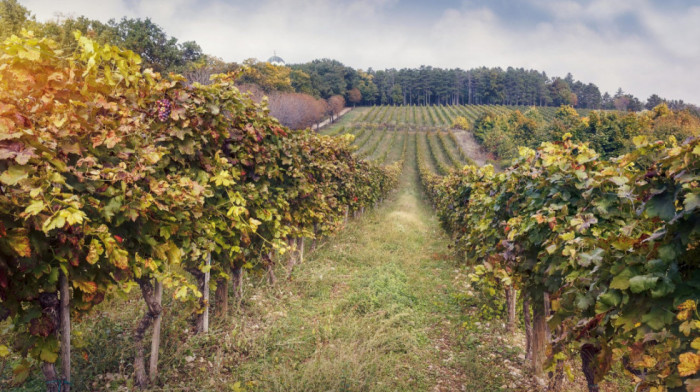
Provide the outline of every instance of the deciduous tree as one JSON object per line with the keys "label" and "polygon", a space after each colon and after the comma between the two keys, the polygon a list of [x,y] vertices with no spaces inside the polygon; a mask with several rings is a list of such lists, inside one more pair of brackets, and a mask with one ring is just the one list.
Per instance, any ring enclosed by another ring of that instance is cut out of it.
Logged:
{"label": "deciduous tree", "polygon": [[360,91],[357,87],[355,87],[348,91],[348,101],[352,103],[354,108],[356,104],[360,103],[362,99],[362,95]]}

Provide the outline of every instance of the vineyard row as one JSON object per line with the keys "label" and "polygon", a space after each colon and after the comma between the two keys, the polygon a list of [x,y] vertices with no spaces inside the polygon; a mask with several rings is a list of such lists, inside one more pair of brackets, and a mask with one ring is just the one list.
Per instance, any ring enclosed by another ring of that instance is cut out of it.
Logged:
{"label": "vineyard row", "polygon": [[550,386],[556,388],[567,365],[565,359],[580,354],[583,371],[590,391],[598,391],[598,385],[614,363],[621,363],[641,391],[698,390],[700,366],[700,317],[697,306],[700,299],[700,138],[691,138],[682,144],[647,141],[645,136],[636,137],[634,151],[612,160],[601,159],[587,144],[573,142],[567,134],[560,142],[545,142],[536,150],[521,148],[521,157],[502,172],[496,173],[491,165],[481,167],[469,166],[440,177],[434,173],[445,171],[435,159],[435,151],[419,136],[416,151],[421,180],[444,226],[453,236],[457,251],[473,268],[472,280],[475,284],[501,288],[505,295],[509,328],[514,329],[516,322],[516,293],[520,291],[527,342],[527,354],[536,375],[551,372]]}
{"label": "vineyard row", "polygon": [[[286,129],[234,86],[235,75],[217,75],[209,85],[189,84],[181,77],[164,78],[148,69],[141,71],[140,58],[131,52],[100,45],[76,33],[79,49],[69,54],[48,39],[14,36],[3,43],[0,65],[0,321],[10,320],[13,345],[0,344],[0,358],[11,356],[16,385],[26,379],[32,367],[39,365],[51,392],[70,389],[71,320],[80,319],[109,295],[139,290],[148,309],[133,330],[135,385],[145,387],[156,375],[163,288],[172,293],[176,307],[193,315],[193,330],[204,334],[208,328],[210,306],[225,315],[230,291],[236,292],[244,271],[258,271],[274,283],[274,261],[286,252],[290,272],[303,248],[303,239],[327,236],[341,228],[348,215],[374,205],[397,185],[403,153],[387,152],[395,164],[381,167],[354,157],[350,138],[324,136]],[[150,374],[146,373],[144,339],[149,328],[154,327]],[[375,156],[382,145],[375,137],[368,146],[367,155]],[[208,299],[211,290],[215,290],[215,301]]]}

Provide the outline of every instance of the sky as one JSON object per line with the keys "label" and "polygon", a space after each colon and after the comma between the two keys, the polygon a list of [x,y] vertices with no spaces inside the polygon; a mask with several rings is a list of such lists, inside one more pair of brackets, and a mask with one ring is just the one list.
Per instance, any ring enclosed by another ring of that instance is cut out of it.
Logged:
{"label": "sky", "polygon": [[594,83],[612,95],[619,87],[645,101],[654,92],[665,98],[700,104],[700,0],[436,0],[428,1],[406,0],[146,0],[18,0],[42,21],[55,18],[59,15],[80,16],[106,21],[111,18],[150,18],[168,33],[182,41],[195,40],[206,53],[238,63],[247,58],[267,59],[275,52],[288,63],[299,63],[321,58],[334,59],[354,68],[377,69],[429,66],[446,68],[501,67],[519,67],[544,71],[550,76],[565,76],[569,71],[577,80]]}

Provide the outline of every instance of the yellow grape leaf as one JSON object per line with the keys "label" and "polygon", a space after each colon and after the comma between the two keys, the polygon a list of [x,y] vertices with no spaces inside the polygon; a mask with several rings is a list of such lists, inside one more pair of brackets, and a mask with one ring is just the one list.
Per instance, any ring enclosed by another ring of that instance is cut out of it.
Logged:
{"label": "yellow grape leaf", "polygon": [[73,208],[69,208],[68,210],[61,211],[61,214],[65,216],[65,218],[69,225],[81,224],[86,216],[84,212]]}
{"label": "yellow grape leaf", "polygon": [[682,151],[682,147],[674,147],[668,150],[668,155],[671,156],[675,156],[679,155]]}
{"label": "yellow grape leaf", "polygon": [[182,256],[180,249],[173,243],[169,243],[168,248],[166,251],[166,255],[169,263],[174,264],[179,264],[181,260],[181,256]]}
{"label": "yellow grape leaf", "polygon": [[60,213],[58,213],[53,215],[53,216],[46,220],[42,226],[42,232],[47,233],[55,228],[61,228],[65,225],[66,221],[64,215]]}
{"label": "yellow grape leaf", "polygon": [[28,48],[25,50],[19,50],[17,54],[19,58],[27,59],[32,61],[36,61],[39,60],[41,55],[40,50],[33,48]]}
{"label": "yellow grape leaf", "polygon": [[648,143],[647,138],[646,136],[640,135],[639,136],[635,136],[632,140],[634,145],[637,147],[639,147]]}
{"label": "yellow grape leaf", "polygon": [[97,239],[92,239],[90,245],[88,254],[85,260],[90,264],[95,264],[99,260],[99,256],[103,254],[104,250],[102,246]]}
{"label": "yellow grape leaf", "polygon": [[7,236],[7,242],[10,247],[21,257],[31,257],[31,245],[28,237],[21,233],[15,233]]}
{"label": "yellow grape leaf", "polygon": [[242,392],[245,390],[241,387],[241,383],[237,381],[232,385],[229,386],[232,392]]}
{"label": "yellow grape leaf", "polygon": [[572,371],[571,367],[569,365],[565,365],[564,368],[565,373],[570,382],[572,382],[575,380],[575,376]]}
{"label": "yellow grape leaf", "polygon": [[700,350],[700,337],[696,337],[691,343],[691,346],[693,349]]}
{"label": "yellow grape leaf", "polygon": [[54,117],[52,121],[54,126],[57,128],[61,128],[66,122],[68,118],[67,116],[65,116],[58,118],[59,117]]}
{"label": "yellow grape leaf", "polygon": [[621,186],[627,184],[629,181],[629,179],[625,177],[618,176],[610,178],[610,181],[614,183],[619,186]]}
{"label": "yellow grape leaf", "polygon": [[26,207],[24,212],[28,214],[29,216],[33,216],[38,214],[44,209],[45,205],[43,201],[39,200],[35,200]]}
{"label": "yellow grape leaf", "polygon": [[548,254],[552,254],[556,251],[557,247],[555,244],[552,244],[546,247],[546,252],[547,250]]}
{"label": "yellow grape leaf", "polygon": [[29,168],[26,166],[18,166],[16,165],[9,168],[0,175],[0,182],[4,184],[12,186],[17,184],[20,181],[28,177],[29,175]]}
{"label": "yellow grape leaf", "polygon": [[678,320],[682,321],[686,320],[693,314],[697,307],[697,304],[692,300],[687,300],[679,305],[678,308],[679,312],[676,316]]}
{"label": "yellow grape leaf", "polygon": [[82,281],[74,280],[72,283],[74,287],[75,287],[88,294],[93,294],[98,291],[97,290],[97,285],[95,282],[89,281]]}
{"label": "yellow grape leaf", "polygon": [[110,262],[118,268],[123,270],[128,268],[128,261],[127,252],[123,250],[119,249],[115,249],[110,255]]}
{"label": "yellow grape leaf", "polygon": [[177,288],[173,295],[174,298],[177,299],[185,299],[187,296],[187,288],[188,287],[182,286],[178,288]]}
{"label": "yellow grape leaf", "polygon": [[147,259],[143,259],[144,267],[152,271],[156,271],[158,266],[156,262],[151,258],[145,258]]}
{"label": "yellow grape leaf", "polygon": [[51,363],[55,363],[58,358],[58,354],[46,348],[45,348],[41,350],[40,357],[41,360],[47,362]]}
{"label": "yellow grape leaf", "polygon": [[641,361],[637,363],[639,366],[647,368],[652,368],[656,365],[657,361],[656,359],[648,355],[644,355]]}
{"label": "yellow grape leaf", "polygon": [[251,226],[254,231],[257,230],[258,227],[262,222],[254,218],[250,218],[249,221]]}
{"label": "yellow grape leaf", "polygon": [[684,377],[691,376],[698,372],[700,369],[700,355],[690,352],[680,354],[679,359],[678,369],[680,376]]}
{"label": "yellow grape leaf", "polygon": [[570,241],[574,239],[575,237],[575,233],[572,231],[571,231],[560,235],[560,238],[565,241]]}
{"label": "yellow grape leaf", "polygon": [[0,343],[0,358],[2,358],[7,357],[10,353],[9,348],[5,345],[1,345]]}
{"label": "yellow grape leaf", "polygon": [[550,166],[556,162],[560,158],[554,155],[545,155],[543,159],[543,165],[546,166]]}

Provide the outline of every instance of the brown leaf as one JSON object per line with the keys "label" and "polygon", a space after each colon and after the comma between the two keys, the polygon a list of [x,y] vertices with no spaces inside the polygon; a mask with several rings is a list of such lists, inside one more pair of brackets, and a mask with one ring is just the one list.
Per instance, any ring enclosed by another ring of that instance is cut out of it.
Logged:
{"label": "brown leaf", "polygon": [[56,327],[54,321],[46,315],[42,315],[41,317],[33,319],[30,322],[29,331],[32,335],[46,337],[53,333]]}

